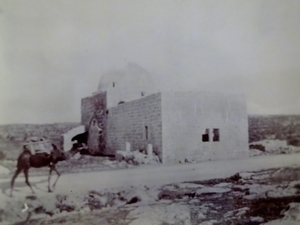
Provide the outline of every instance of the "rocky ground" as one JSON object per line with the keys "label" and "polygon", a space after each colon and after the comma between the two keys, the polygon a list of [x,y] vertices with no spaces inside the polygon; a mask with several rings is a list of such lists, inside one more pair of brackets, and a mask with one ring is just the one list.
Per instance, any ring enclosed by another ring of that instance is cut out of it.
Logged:
{"label": "rocky ground", "polygon": [[250,150],[250,156],[272,155],[283,154],[288,154],[300,152],[300,147],[298,146],[296,146],[288,145],[286,140],[276,140],[278,139],[273,140],[269,139],[264,139],[266,140],[255,141],[257,142],[252,142],[249,144]]}
{"label": "rocky ground", "polygon": [[[163,186],[145,186],[126,188],[103,189],[91,186],[94,190],[67,194],[60,192],[46,193],[46,180],[35,176],[48,174],[48,168],[30,170],[31,181],[37,189],[42,190],[43,194],[30,195],[27,186],[23,183],[18,183],[14,198],[7,198],[9,184],[9,180],[14,172],[16,161],[8,160],[2,160],[0,164],[4,166],[0,168],[2,172],[0,178],[8,181],[0,183],[3,199],[0,203],[0,224],[125,224],[132,225],[145,224],[162,225],[207,224],[300,224],[300,167],[281,168],[264,170],[257,172],[245,172],[226,178],[203,181],[195,181],[180,183],[174,183]],[[160,164],[156,158],[149,159],[147,155],[140,152],[134,154],[120,155],[118,161],[107,157],[94,157],[86,155],[77,155],[72,159],[58,164],[59,171],[65,174],[72,173],[130,168],[150,164]],[[286,154],[299,152],[299,147],[287,146],[285,141],[266,140],[252,143],[254,147],[250,152],[251,156]],[[28,211],[22,212],[25,201],[28,206]],[[192,159],[182,163],[196,163]]]}
{"label": "rocky ground", "polygon": [[[5,224],[94,224],[113,225],[117,224],[132,225],[149,224],[153,225],[218,224],[300,224],[300,167],[290,167],[265,170],[257,172],[247,172],[239,173],[227,178],[202,181],[198,181],[168,184],[164,186],[143,186],[124,189],[120,188],[110,189],[96,189],[92,191],[67,195],[58,194],[40,195],[29,195],[10,199],[3,203],[0,215],[0,222]],[[29,209],[25,212],[21,212],[25,201]]]}

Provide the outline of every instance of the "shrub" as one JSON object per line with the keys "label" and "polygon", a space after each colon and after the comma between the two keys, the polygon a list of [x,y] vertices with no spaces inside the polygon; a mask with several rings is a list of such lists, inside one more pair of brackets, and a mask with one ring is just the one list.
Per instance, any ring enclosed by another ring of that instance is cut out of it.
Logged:
{"label": "shrub", "polygon": [[255,149],[265,152],[265,146],[264,146],[260,144],[252,144],[248,147],[250,147],[250,149]]}
{"label": "shrub", "polygon": [[296,146],[300,146],[300,137],[288,137],[287,140],[287,144],[289,145]]}

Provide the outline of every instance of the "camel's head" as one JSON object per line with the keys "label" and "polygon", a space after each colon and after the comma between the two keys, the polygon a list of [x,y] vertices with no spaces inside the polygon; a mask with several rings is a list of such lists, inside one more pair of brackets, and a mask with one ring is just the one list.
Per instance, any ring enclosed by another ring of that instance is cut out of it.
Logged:
{"label": "camel's head", "polygon": [[62,161],[67,160],[67,155],[65,154],[66,153],[56,147],[56,145],[52,144],[53,150],[51,154],[52,154],[54,158],[55,158],[59,161]]}
{"label": "camel's head", "polygon": [[74,143],[72,147],[69,151],[65,152],[64,153],[65,160],[67,160],[71,158],[76,154],[81,151],[84,147],[82,144],[78,143]]}

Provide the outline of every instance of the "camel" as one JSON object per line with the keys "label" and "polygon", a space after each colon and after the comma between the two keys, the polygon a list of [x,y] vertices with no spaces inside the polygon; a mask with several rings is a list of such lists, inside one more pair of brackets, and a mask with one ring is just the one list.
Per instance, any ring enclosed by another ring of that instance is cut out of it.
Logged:
{"label": "camel", "polygon": [[61,174],[57,171],[56,166],[56,164],[60,161],[68,160],[69,159],[73,156],[80,151],[78,144],[75,143],[72,148],[72,149],[66,152],[64,152],[60,150],[53,144],[52,143],[53,150],[52,150],[50,155],[46,153],[37,153],[33,155],[30,151],[27,146],[24,146],[24,151],[19,155],[18,159],[16,172],[12,178],[11,183],[11,191],[10,196],[12,197],[14,183],[17,176],[23,171],[25,176],[25,181],[26,183],[30,188],[34,195],[34,191],[31,186],[28,179],[28,172],[31,167],[35,168],[48,167],[49,165],[48,188],[48,192],[53,192],[50,188],[50,182],[52,171],[56,172],[58,176],[55,181],[52,187],[54,189],[57,182]]}

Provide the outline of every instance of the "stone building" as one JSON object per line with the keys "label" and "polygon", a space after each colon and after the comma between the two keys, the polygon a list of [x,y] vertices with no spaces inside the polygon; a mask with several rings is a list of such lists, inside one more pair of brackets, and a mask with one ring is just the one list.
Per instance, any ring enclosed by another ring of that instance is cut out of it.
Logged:
{"label": "stone building", "polygon": [[115,72],[115,75],[109,74],[104,75],[100,81],[98,91],[91,96],[82,99],[82,123],[89,132],[88,144],[91,154],[113,155],[120,150],[124,150],[129,142],[132,150],[143,150],[150,143],[153,147],[153,151],[163,163],[174,163],[188,159],[196,159],[200,161],[248,157],[248,122],[245,96],[238,94],[199,92],[161,92],[155,93],[150,75],[136,65],[129,65],[124,72]]}

